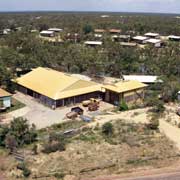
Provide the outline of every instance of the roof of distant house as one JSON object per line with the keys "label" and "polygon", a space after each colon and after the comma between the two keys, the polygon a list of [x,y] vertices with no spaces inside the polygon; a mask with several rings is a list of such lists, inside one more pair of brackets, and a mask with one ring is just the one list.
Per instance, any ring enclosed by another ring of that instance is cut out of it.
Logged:
{"label": "roof of distant house", "polygon": [[54,32],[55,31],[44,30],[39,33],[41,34],[53,34]]}
{"label": "roof of distant house", "polygon": [[139,89],[141,89],[147,87],[147,85],[138,81],[130,80],[132,81],[123,81],[113,84],[109,85],[105,85],[104,88],[118,93],[121,93],[134,90]]}
{"label": "roof of distant house", "polygon": [[94,34],[95,37],[101,38],[102,36],[102,34]]}
{"label": "roof of distant house", "polygon": [[26,74],[21,77],[16,79],[15,82],[20,85],[52,99],[55,100],[71,97],[89,93],[97,91],[101,91],[101,85],[91,81],[82,80],[82,79],[76,77],[72,77],[71,75],[56,71],[57,70],[51,70],[53,69],[39,67]]}
{"label": "roof of distant house", "polygon": [[138,40],[143,41],[149,39],[147,37],[143,36],[137,36],[133,37],[134,40]]}
{"label": "roof of distant house", "polygon": [[142,75],[123,75],[124,80],[134,80],[144,83],[149,83],[162,82],[162,80],[158,79],[158,76],[154,76]]}
{"label": "roof of distant house", "polygon": [[170,39],[180,39],[180,36],[171,35],[167,37]]}
{"label": "roof of distant house", "polygon": [[133,47],[137,46],[137,43],[125,42],[120,42],[120,45],[124,46],[128,46]]}
{"label": "roof of distant house", "polygon": [[144,35],[146,36],[150,36],[155,37],[159,36],[159,33],[155,33],[149,32]]}
{"label": "roof of distant house", "polygon": [[154,44],[163,42],[159,39],[147,39],[146,42]]}
{"label": "roof of distant house", "polygon": [[102,41],[85,41],[84,44],[89,45],[102,45]]}
{"label": "roof of distant house", "polygon": [[121,33],[121,29],[110,29],[109,32],[112,33]]}
{"label": "roof of distant house", "polygon": [[8,92],[3,89],[0,88],[0,98],[4,97],[8,97],[13,95],[12,94]]}
{"label": "roof of distant house", "polygon": [[49,28],[48,31],[52,31],[59,32],[63,31],[63,29],[57,28]]}
{"label": "roof of distant house", "polygon": [[94,32],[97,33],[103,33],[107,30],[103,29],[94,29]]}

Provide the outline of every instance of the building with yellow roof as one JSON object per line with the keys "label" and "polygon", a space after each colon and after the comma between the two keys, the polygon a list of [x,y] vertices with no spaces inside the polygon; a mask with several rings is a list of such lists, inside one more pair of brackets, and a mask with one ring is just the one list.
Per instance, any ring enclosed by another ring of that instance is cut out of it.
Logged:
{"label": "building with yellow roof", "polygon": [[132,81],[122,81],[114,84],[106,85],[104,86],[105,90],[105,101],[106,101],[113,104],[117,105],[123,100],[128,104],[133,104],[143,100],[144,98],[144,91],[147,86],[147,85],[138,81],[130,80]]}
{"label": "building with yellow roof", "polygon": [[15,81],[17,85],[17,89],[22,92],[35,98],[37,98],[41,102],[53,108],[81,102],[81,101],[86,100],[90,98],[96,98],[100,97],[102,93],[101,89],[102,87],[101,85],[94,82],[90,81],[83,80],[76,77],[72,77],[71,75],[60,72],[47,68],[37,67],[39,68],[34,69],[30,72],[16,79]]}

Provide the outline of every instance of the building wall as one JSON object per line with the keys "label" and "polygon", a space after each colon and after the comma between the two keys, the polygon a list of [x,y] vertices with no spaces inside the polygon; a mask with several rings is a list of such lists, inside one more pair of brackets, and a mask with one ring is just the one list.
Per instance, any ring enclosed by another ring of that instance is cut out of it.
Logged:
{"label": "building wall", "polygon": [[115,105],[118,105],[119,103],[122,99],[122,94],[119,94],[115,92],[108,90],[106,90],[105,97],[105,101]]}
{"label": "building wall", "polygon": [[103,93],[101,92],[94,92],[77,96],[66,98],[64,99],[54,100],[50,98],[33,91],[27,88],[23,87],[19,85],[17,85],[17,90],[23,93],[35,98],[35,99],[41,103],[46,105],[54,109],[55,108],[63,106],[65,106],[73,104],[80,103],[85,100],[87,100],[91,98],[103,98]]}
{"label": "building wall", "polygon": [[90,93],[77,96],[67,98],[59,100],[56,101],[56,107],[65,106],[73,104],[81,103],[82,101],[87,100],[91,98],[103,98],[103,93],[101,92],[94,92]]}
{"label": "building wall", "polygon": [[144,98],[144,89],[140,89],[136,90],[130,91],[123,93],[119,93],[119,94],[115,92],[108,90],[106,90],[105,97],[105,101],[111,103],[115,105],[118,105],[122,100],[126,100],[124,101],[129,105],[142,102]]}

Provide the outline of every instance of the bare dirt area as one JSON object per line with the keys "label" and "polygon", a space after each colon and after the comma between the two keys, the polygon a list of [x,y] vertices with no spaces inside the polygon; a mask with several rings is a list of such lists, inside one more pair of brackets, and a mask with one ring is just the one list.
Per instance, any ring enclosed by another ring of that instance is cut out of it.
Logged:
{"label": "bare dirt area", "polygon": [[[77,180],[75,179],[88,180],[102,176],[102,180],[110,180],[105,177],[111,175],[126,177],[130,173],[134,174],[138,171],[140,176],[142,171],[146,173],[155,171],[153,170],[155,169],[160,171],[156,173],[162,173],[164,169],[168,170],[171,167],[175,167],[180,161],[179,147],[178,145],[179,141],[177,137],[180,136],[180,130],[174,120],[178,120],[179,116],[175,114],[176,106],[177,105],[169,106],[167,104],[165,113],[160,120],[160,131],[155,131],[147,128],[146,124],[149,124],[149,108],[139,109],[123,112],[110,112],[105,110],[108,106],[99,112],[95,112],[94,121],[89,124],[79,120],[69,121],[55,125],[50,128],[42,130],[39,135],[40,140],[38,143],[38,155],[32,155],[30,152],[32,147],[26,149],[27,153],[26,162],[28,167],[31,171],[31,176],[27,179],[31,180],[35,178],[50,180],[62,179],[67,180]],[[78,133],[69,138],[66,146],[66,150],[61,152],[56,152],[48,154],[42,153],[43,146],[42,146],[49,133],[55,132],[58,133],[72,129],[80,129]],[[17,164],[13,164],[11,168],[6,168],[6,175],[9,179],[16,180],[22,177],[21,173],[15,169]],[[102,125],[107,122],[111,122],[113,124],[114,132],[112,136],[105,136],[102,132]],[[173,117],[170,122],[169,117]]]}
{"label": "bare dirt area", "polygon": [[[27,166],[31,169],[32,173],[29,179],[33,179],[35,177],[39,177],[40,180],[44,178],[48,180],[58,179],[57,177],[65,178],[70,176],[71,177],[84,180],[85,178],[89,179],[97,177],[97,176],[115,174],[121,174],[144,170],[150,170],[156,168],[161,168],[170,166],[179,160],[179,152],[171,141],[168,140],[164,135],[157,131],[150,130],[142,124],[127,123],[121,120],[114,120],[113,122],[114,132],[112,136],[106,136],[102,134],[102,129],[100,126],[90,127],[85,126],[84,123],[77,122],[78,124],[74,123],[73,128],[78,127],[83,127],[82,131],[69,139],[67,146],[65,151],[45,154],[40,151],[41,145],[40,146],[38,155],[33,155],[29,154],[27,157]],[[70,124],[62,126],[56,127],[57,132],[66,130],[70,128]],[[12,178],[11,173],[7,173],[9,178]]]}

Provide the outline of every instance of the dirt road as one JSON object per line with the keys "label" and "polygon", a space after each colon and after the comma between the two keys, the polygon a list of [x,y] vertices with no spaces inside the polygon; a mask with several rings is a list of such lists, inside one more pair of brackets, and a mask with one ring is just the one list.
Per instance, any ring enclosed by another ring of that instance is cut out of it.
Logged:
{"label": "dirt road", "polygon": [[145,176],[130,178],[123,178],[116,176],[112,177],[114,176],[110,177],[111,176],[107,177],[100,178],[94,179],[90,179],[93,180],[180,180],[180,172],[176,172],[174,173],[170,173],[157,175]]}
{"label": "dirt road", "polygon": [[139,171],[132,173],[129,174],[127,173],[123,175],[117,175],[101,176],[94,178],[89,178],[91,179],[85,178],[80,179],[83,180],[180,180],[180,166],[178,164],[174,164],[174,166],[170,167],[163,168],[157,169],[152,169],[144,171]]}

